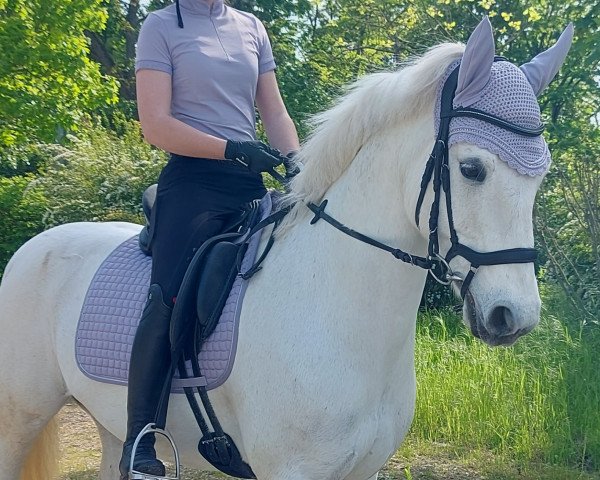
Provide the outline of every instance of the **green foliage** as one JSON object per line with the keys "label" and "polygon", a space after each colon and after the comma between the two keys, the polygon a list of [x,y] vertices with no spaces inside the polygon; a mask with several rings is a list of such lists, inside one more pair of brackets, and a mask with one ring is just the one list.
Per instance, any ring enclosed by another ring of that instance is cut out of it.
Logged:
{"label": "green foliage", "polygon": [[34,192],[31,186],[34,179],[32,175],[9,177],[8,178],[0,177],[0,214],[0,277],[5,265],[14,252],[28,239],[43,230],[43,219],[46,206],[45,198],[40,193]]}
{"label": "green foliage", "polygon": [[[600,307],[600,130],[597,121],[600,110],[600,91],[590,91],[583,83],[581,88],[574,88],[572,92],[583,100],[573,105],[570,101],[561,102],[561,109],[566,113],[551,125],[553,164],[540,196],[536,226],[538,239],[545,258],[544,280],[559,284],[567,295],[568,301],[581,313],[590,318],[594,316]],[[568,97],[566,90],[562,88],[564,96]]]}
{"label": "green foliage", "polygon": [[55,144],[35,143],[28,143],[26,144],[19,144],[1,151],[0,162],[0,176],[6,177],[21,176],[32,173],[36,175],[49,159],[60,153],[60,146]]}
{"label": "green foliage", "polygon": [[166,160],[166,155],[143,141],[138,122],[124,122],[120,124],[121,136],[99,126],[86,126],[80,130],[80,137],[69,136],[66,145],[48,144],[36,144],[27,149],[13,150],[11,154],[19,163],[36,165],[38,175],[0,177],[0,271],[17,248],[29,238],[44,229],[60,224],[78,221],[118,221],[142,222],[141,195],[145,188],[157,181],[159,173]]}
{"label": "green foliage", "polygon": [[420,316],[417,335],[416,358],[418,384],[416,416],[413,425],[412,435],[427,441],[450,442],[456,447],[488,449],[512,459],[531,460],[574,466],[589,471],[600,471],[600,421],[597,412],[600,401],[600,375],[594,360],[600,344],[600,336],[597,331],[571,332],[561,320],[546,311],[539,327],[512,348],[489,348],[471,336],[456,317],[429,312]]}
{"label": "green foliage", "polygon": [[69,137],[69,143],[64,147],[62,152],[47,163],[43,174],[36,183],[36,190],[42,193],[47,199],[47,207],[46,226],[52,226],[73,221],[100,221],[117,220],[141,222],[141,194],[146,187],[157,181],[159,173],[166,159],[166,155],[142,141],[138,124],[131,122],[120,137],[107,130],[98,127],[84,131],[81,137]]}
{"label": "green foliage", "polygon": [[311,60],[320,70],[323,81],[332,81],[339,85],[345,84],[363,74],[377,69],[393,67],[401,60],[419,50],[419,44],[409,41],[420,28],[417,22],[417,12],[415,6],[409,2],[393,0],[380,1],[372,0],[350,0],[342,2],[334,1],[315,2],[308,22],[314,26],[306,35],[306,49]]}
{"label": "green foliage", "polygon": [[116,100],[116,84],[101,75],[96,64],[88,59],[88,44],[84,30],[97,31],[104,27],[106,16],[101,6],[102,0],[6,0],[0,3],[0,44],[2,48],[0,59],[0,149],[9,146],[34,140],[51,141],[59,138],[64,130],[76,130],[82,115],[102,105]]}
{"label": "green foliage", "polygon": [[306,55],[302,51],[302,45],[300,41],[305,31],[304,15],[309,14],[310,2],[304,0],[279,2],[272,0],[259,0],[252,10],[265,24],[270,36],[277,65],[277,77],[280,89],[290,116],[294,119],[301,139],[309,133],[307,121],[309,115],[323,109],[331,99],[331,91],[322,83],[318,68],[313,61],[307,61]]}
{"label": "green foliage", "polygon": [[99,64],[102,73],[119,83],[118,102],[109,104],[100,109],[96,109],[96,113],[102,116],[103,123],[111,128],[115,128],[115,116],[124,115],[129,119],[137,119],[134,66],[135,58],[135,46],[141,24],[145,14],[138,0],[123,1],[119,0],[103,0],[103,5],[106,10],[107,18],[105,28],[100,31],[92,32],[88,30],[85,32],[90,44],[90,58]]}

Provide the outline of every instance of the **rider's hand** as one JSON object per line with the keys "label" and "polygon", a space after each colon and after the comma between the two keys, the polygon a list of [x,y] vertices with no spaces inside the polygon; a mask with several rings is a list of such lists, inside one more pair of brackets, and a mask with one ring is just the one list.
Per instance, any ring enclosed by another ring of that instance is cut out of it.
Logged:
{"label": "rider's hand", "polygon": [[300,173],[301,169],[301,165],[299,162],[295,162],[294,159],[298,151],[290,151],[283,159],[283,163],[285,167],[286,173],[286,178],[290,179]]}
{"label": "rider's hand", "polygon": [[278,150],[274,149],[259,141],[238,141],[228,140],[226,145],[224,158],[235,161],[245,166],[251,171],[255,173],[268,172],[272,171],[277,166],[283,163],[283,158]]}

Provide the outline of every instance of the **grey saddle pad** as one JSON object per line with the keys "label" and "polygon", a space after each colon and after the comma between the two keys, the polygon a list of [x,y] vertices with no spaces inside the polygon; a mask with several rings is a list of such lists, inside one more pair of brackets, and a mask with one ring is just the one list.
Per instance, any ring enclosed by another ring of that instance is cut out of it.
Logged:
{"label": "grey saddle pad", "polygon": [[[134,336],[145,304],[149,287],[151,268],[151,258],[143,254],[138,247],[137,234],[119,245],[104,261],[95,274],[87,292],[81,312],[76,334],[76,360],[81,371],[92,380],[122,385],[127,385],[129,363]],[[239,319],[247,281],[238,276],[235,280],[217,326],[205,343],[199,355],[199,364],[204,377],[200,384],[206,383],[207,389],[214,389],[224,383],[232,370],[236,350]],[[258,232],[250,241],[241,269],[243,273],[252,266],[257,253],[260,237]],[[270,213],[272,206],[270,195],[266,194],[261,203],[260,215],[263,219]],[[176,379],[173,385],[173,391],[179,393],[183,391]]]}

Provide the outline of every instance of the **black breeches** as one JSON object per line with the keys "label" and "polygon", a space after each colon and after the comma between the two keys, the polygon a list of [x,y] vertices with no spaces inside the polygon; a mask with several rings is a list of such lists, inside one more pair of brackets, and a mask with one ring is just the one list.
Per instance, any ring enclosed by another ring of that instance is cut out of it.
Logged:
{"label": "black breeches", "polygon": [[231,223],[243,204],[263,196],[266,192],[260,176],[251,173],[229,162],[214,160],[197,159],[173,155],[161,173],[158,184],[153,245],[152,277],[150,282],[159,284],[163,290],[165,303],[171,304],[177,295],[182,279],[195,251],[207,239],[222,232],[224,227]]}

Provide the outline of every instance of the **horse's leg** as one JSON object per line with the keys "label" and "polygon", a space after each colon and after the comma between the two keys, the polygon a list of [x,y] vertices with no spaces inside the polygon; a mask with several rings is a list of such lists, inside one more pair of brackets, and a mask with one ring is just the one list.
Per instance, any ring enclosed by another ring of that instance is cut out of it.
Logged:
{"label": "horse's leg", "polygon": [[102,447],[102,456],[99,476],[99,480],[113,480],[119,476],[118,466],[120,459],[122,447],[122,441],[113,435],[100,424],[96,421]]}
{"label": "horse's leg", "polygon": [[[53,477],[53,471],[57,468],[58,448],[57,420],[53,418],[58,412],[65,400],[64,394],[52,387],[36,389],[28,383],[30,374],[20,370],[19,366],[13,365],[15,376],[7,380],[6,370],[0,367],[2,378],[0,382],[0,480],[17,480],[23,469],[22,478],[29,480],[46,480]],[[41,364],[37,368],[42,371]],[[39,379],[42,386],[43,381]]]}
{"label": "horse's leg", "polygon": [[[52,361],[43,355],[43,349],[33,341],[13,334],[9,337],[19,346],[13,350],[13,355],[6,358],[0,367],[0,480],[16,480],[22,468],[27,472],[24,476],[28,480],[49,479],[48,472],[54,468],[57,458],[55,448],[58,443],[57,424],[54,418],[66,400],[62,379],[57,378],[59,372],[52,368]],[[11,347],[10,342],[0,339],[0,352],[10,351]]]}
{"label": "horse's leg", "polygon": [[[48,280],[51,263],[49,255],[44,256],[40,241],[30,241],[27,246],[21,248],[8,265],[0,287],[0,480],[16,480],[30,450],[31,454],[27,461],[26,468],[32,467],[37,473],[27,473],[27,480],[49,479],[44,464],[54,456],[51,448],[57,440],[57,436],[47,434],[53,430],[51,422],[49,430],[45,428],[64,404],[68,397],[63,377],[54,351],[55,325],[60,304],[59,295],[53,291],[63,285],[61,280],[52,281]],[[39,435],[39,442],[34,442]]]}
{"label": "horse's leg", "polygon": [[42,407],[36,414],[26,415],[17,409],[12,412],[14,416],[3,414],[2,427],[2,435],[0,435],[0,480],[46,480],[55,476],[58,468],[58,423],[53,414],[58,411],[58,407],[46,410]]}
{"label": "horse's leg", "polygon": [[[0,480],[41,480],[54,478],[58,471],[58,422],[53,418],[40,432],[34,431],[16,431],[12,429],[3,429],[3,434],[0,440]],[[12,438],[18,438],[22,441],[16,445],[12,443]]]}
{"label": "horse's leg", "polygon": [[[22,478],[28,480],[47,480],[53,477],[57,464],[57,451],[58,439],[55,416],[66,400],[62,379],[56,378],[52,363],[33,347],[27,346],[37,343],[25,338],[20,339],[15,335],[10,335],[27,359],[20,355],[15,355],[0,366],[0,480],[18,480],[23,469]],[[4,352],[9,343],[0,340],[0,351]]]}

